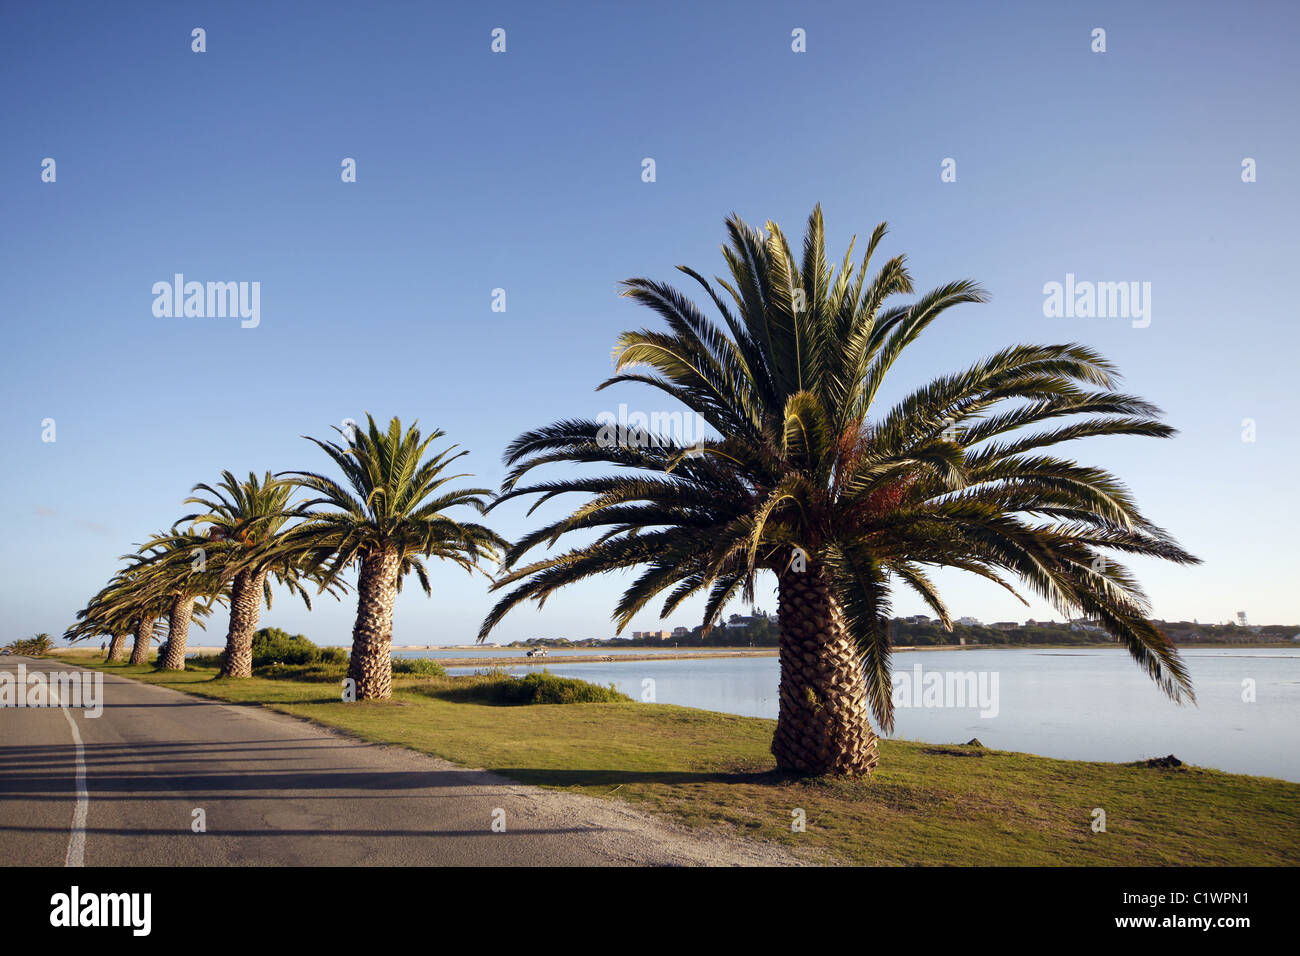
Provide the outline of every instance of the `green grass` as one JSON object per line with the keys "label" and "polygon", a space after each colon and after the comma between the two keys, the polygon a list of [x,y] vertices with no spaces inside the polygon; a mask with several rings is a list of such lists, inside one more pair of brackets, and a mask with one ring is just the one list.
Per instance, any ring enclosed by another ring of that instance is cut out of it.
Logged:
{"label": "green grass", "polygon": [[[667,705],[632,703],[501,706],[476,697],[474,689],[496,678],[397,677],[392,701],[343,704],[337,675],[280,679],[219,680],[203,667],[176,674],[87,660],[107,672],[226,701],[260,704],[371,740],[408,747],[535,785],[627,800],[698,826],[780,842],[830,862],[915,865],[1294,865],[1300,861],[1300,784],[1195,768],[1169,769],[1053,759],[1010,752],[892,740],[882,742],[880,767],[872,779],[856,782],[793,779],[777,774],[768,749],[774,722]],[[806,812],[807,832],[791,832],[792,810]],[[1092,832],[1093,809],[1106,812],[1106,833]]]}

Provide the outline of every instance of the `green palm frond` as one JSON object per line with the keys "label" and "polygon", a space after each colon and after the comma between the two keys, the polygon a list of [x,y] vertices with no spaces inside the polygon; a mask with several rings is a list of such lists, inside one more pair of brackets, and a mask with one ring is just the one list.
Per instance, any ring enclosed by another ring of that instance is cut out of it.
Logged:
{"label": "green palm frond", "polygon": [[406,574],[414,573],[426,593],[431,589],[422,556],[448,560],[470,572],[486,573],[480,563],[497,559],[509,544],[485,525],[453,519],[446,512],[460,507],[485,514],[491,493],[487,488],[446,489],[446,485],[468,475],[448,472],[447,468],[467,453],[453,445],[435,454],[427,453],[431,444],[445,435],[440,429],[423,436],[416,425],[406,428],[394,417],[384,431],[368,412],[365,428],[337,429],[339,442],[308,438],[329,456],[343,476],[342,481],[312,471],[284,471],[277,477],[314,495],[297,506],[303,520],[285,534],[287,546],[303,556],[303,567],[326,586],[334,585],[346,569],[375,551],[390,550],[399,556],[398,588]]}
{"label": "green palm frond", "polygon": [[[919,387],[889,408],[876,407],[885,380],[904,352],[956,306],[986,302],[986,292],[971,280],[952,281],[900,303],[896,297],[916,294],[903,256],[872,263],[887,230],[878,225],[855,269],[852,247],[837,265],[827,256],[821,207],[813,209],[798,253],[773,222],[762,233],[733,216],[727,222],[726,277],[710,281],[692,268],[678,267],[706,292],[721,321],[712,321],[685,294],[662,282],[637,277],[623,282],[623,294],[655,311],[666,327],[624,332],[616,341],[614,375],[599,386],[645,385],[699,416],[716,432],[689,455],[680,446],[610,442],[597,421],[569,420],[523,433],[503,455],[509,471],[493,507],[518,497],[535,497],[534,508],[568,494],[582,496],[570,514],[521,537],[505,554],[500,598],[479,630],[483,640],[511,608],[530,600],[539,604],[567,584],[610,571],[638,572],[613,611],[620,629],[657,597],[665,615],[689,597],[704,595],[706,628],[735,596],[751,594],[758,571],[785,572],[794,546],[825,568],[861,655],[871,707],[884,728],[892,726],[889,620],[892,584],[908,586],[947,624],[950,615],[930,575],[945,566],[983,577],[1023,599],[1013,581],[1068,614],[1097,618],[1171,698],[1193,700],[1190,682],[1175,649],[1149,620],[1145,595],[1113,555],[1125,552],[1187,564],[1198,561],[1142,513],[1129,490],[1113,475],[1053,453],[1061,445],[1097,436],[1173,436],[1151,403],[1118,391],[1119,371],[1094,349],[1080,343],[1013,345]],[[603,471],[524,483],[531,472],[548,464],[595,466]],[[595,539],[531,563],[529,555],[583,531]]]}

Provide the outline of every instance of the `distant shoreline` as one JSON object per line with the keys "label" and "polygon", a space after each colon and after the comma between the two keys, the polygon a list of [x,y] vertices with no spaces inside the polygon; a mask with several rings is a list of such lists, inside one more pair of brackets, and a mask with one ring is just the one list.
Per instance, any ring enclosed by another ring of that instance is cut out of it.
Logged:
{"label": "distant shoreline", "polygon": [[[448,667],[521,666],[541,666],[553,661],[568,663],[605,663],[703,659],[769,658],[778,656],[778,647],[751,647],[647,648],[642,646],[625,648],[600,648],[546,647],[546,651],[584,651],[527,658],[525,648],[496,647],[481,650],[518,651],[512,655],[453,656],[439,655],[438,651],[471,651],[479,648],[463,645],[394,645],[393,652],[426,652],[426,658]],[[1037,644],[897,645],[892,648],[896,652],[968,651],[1008,649],[1064,650],[1108,648],[1121,650],[1114,641],[1083,644]],[[1225,650],[1254,648],[1277,649],[1296,647],[1294,642],[1273,643],[1199,643],[1178,645],[1180,650],[1198,649]],[[190,645],[186,655],[218,653],[224,649],[224,645]],[[333,645],[346,650],[348,645]]]}

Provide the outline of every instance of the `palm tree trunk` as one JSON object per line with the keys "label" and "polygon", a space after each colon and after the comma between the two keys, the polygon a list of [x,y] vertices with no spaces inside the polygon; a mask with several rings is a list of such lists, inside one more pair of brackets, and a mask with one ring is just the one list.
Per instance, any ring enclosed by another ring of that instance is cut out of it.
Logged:
{"label": "palm tree trunk", "polygon": [[195,597],[178,595],[173,598],[169,612],[169,622],[168,639],[159,660],[158,667],[163,670],[184,670],[187,638]]}
{"label": "palm tree trunk", "polygon": [[245,570],[237,574],[232,583],[230,620],[220,673],[222,677],[246,678],[252,676],[252,643],[260,615],[266,571],[257,572]]}
{"label": "palm tree trunk", "polygon": [[780,673],[778,722],[771,748],[780,769],[798,773],[855,777],[870,773],[878,762],[877,738],[871,728],[862,665],[841,610],[833,596],[823,569],[810,564],[804,572],[788,571],[781,576],[779,589]]}
{"label": "palm tree trunk", "polygon": [[112,635],[109,646],[108,653],[106,660],[109,662],[117,662],[122,660],[124,656],[126,633]]}
{"label": "palm tree trunk", "polygon": [[392,622],[400,560],[396,550],[370,553],[363,559],[358,581],[358,611],[353,633],[353,642],[348,675],[354,682],[357,700],[390,698],[392,682],[391,655]]}
{"label": "palm tree trunk", "polygon": [[144,616],[138,621],[132,650],[129,663],[133,665],[141,665],[147,663],[150,646],[152,640],[153,618]]}

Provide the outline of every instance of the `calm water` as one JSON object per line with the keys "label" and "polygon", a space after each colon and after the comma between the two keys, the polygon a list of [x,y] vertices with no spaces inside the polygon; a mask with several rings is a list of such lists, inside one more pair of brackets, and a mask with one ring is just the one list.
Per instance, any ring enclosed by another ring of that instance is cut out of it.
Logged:
{"label": "calm water", "polygon": [[[424,650],[393,650],[393,657],[432,657],[441,659],[458,657],[478,659],[497,657],[507,658],[526,656],[527,648],[503,648],[479,647]],[[669,655],[685,653],[696,653],[707,655],[709,650],[693,651],[683,651],[670,646],[663,648],[656,647],[620,648],[606,648],[548,649],[548,658],[559,656],[594,656],[607,655],[614,656],[630,654],[643,655]]]}
{"label": "calm water", "polygon": [[[964,742],[976,736],[988,747],[1073,759],[1128,761],[1172,754],[1189,763],[1235,772],[1300,780],[1300,648],[1266,648],[1184,651],[1200,706],[1178,706],[1167,700],[1123,651],[1108,649],[1018,649],[900,652],[894,656],[894,671],[924,688],[926,673],[984,673],[987,706],[949,699],[946,706],[896,706],[896,737],[939,743]],[[564,652],[552,651],[545,665],[554,673],[614,686],[638,701],[649,679],[658,702],[774,719],[777,712],[778,663],[775,658],[736,658],[564,664]],[[1243,702],[1243,680],[1254,680],[1255,702]],[[450,668],[451,673],[470,673],[474,668]],[[922,667],[921,681],[915,681],[915,666]]]}

